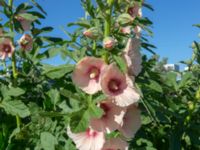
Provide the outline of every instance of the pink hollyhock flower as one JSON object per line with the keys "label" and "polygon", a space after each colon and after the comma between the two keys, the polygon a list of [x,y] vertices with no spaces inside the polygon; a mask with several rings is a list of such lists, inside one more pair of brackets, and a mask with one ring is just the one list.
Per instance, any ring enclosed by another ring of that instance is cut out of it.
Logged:
{"label": "pink hollyhock flower", "polygon": [[12,55],[14,51],[15,48],[14,47],[11,40],[8,38],[4,38],[0,43],[0,59],[4,60],[6,57],[12,57]]}
{"label": "pink hollyhock flower", "polygon": [[125,141],[119,138],[113,138],[108,140],[107,140],[104,145],[102,149],[103,150],[128,150],[128,143]]}
{"label": "pink hollyhock flower", "polygon": [[126,111],[126,108],[124,108],[117,106],[114,104],[113,104],[111,100],[106,100],[100,103],[100,108],[102,108],[104,112],[103,116],[100,118],[95,118],[91,119],[90,124],[92,129],[99,131],[101,131],[109,133],[117,129],[122,123],[123,118]]}
{"label": "pink hollyhock flower", "polygon": [[121,72],[115,64],[111,64],[107,67],[106,67],[102,75],[101,80],[101,84],[102,90],[105,94],[111,98],[116,105],[123,107],[128,106],[138,101],[140,97],[140,96],[136,90],[136,89],[133,84],[133,83],[129,77]]}
{"label": "pink hollyhock flower", "polygon": [[106,37],[103,41],[103,47],[106,49],[111,50],[115,47],[116,43],[116,40],[114,38],[110,37]]}
{"label": "pink hollyhock flower", "polygon": [[93,57],[85,57],[77,64],[74,71],[72,75],[72,79],[74,83],[78,86],[84,91],[89,94],[93,94],[101,90],[101,87],[99,82],[100,78],[100,76],[106,64],[105,63],[102,59]]}
{"label": "pink hollyhock flower", "polygon": [[123,121],[123,125],[118,129],[125,137],[129,138],[133,138],[135,135],[137,131],[141,126],[140,110],[134,105],[132,105],[128,107],[127,110],[126,114],[124,116]]}
{"label": "pink hollyhock flower", "polygon": [[73,141],[76,145],[76,148],[80,150],[101,150],[105,142],[105,140],[104,133],[102,132],[98,132],[89,128],[84,132],[79,133],[75,133],[77,134],[71,132],[69,128],[68,127],[67,133],[68,135]]}
{"label": "pink hollyhock flower", "polygon": [[24,50],[31,50],[33,46],[33,41],[32,37],[28,34],[24,34],[20,39],[19,41],[20,47]]}
{"label": "pink hollyhock flower", "polygon": [[[134,34],[135,32],[136,38],[140,39],[139,38],[141,37],[141,33],[142,29],[140,26],[136,26],[133,30]],[[131,26],[125,26],[127,27],[122,27],[120,30],[121,33],[126,34],[131,34],[132,28],[131,30]]]}
{"label": "pink hollyhock flower", "polygon": [[126,62],[128,67],[128,71],[129,75],[134,76],[132,75],[136,76],[141,72],[142,68],[142,56],[140,52],[140,47],[141,43],[139,39],[135,38],[130,38],[127,43],[126,47],[125,47],[123,56]]}
{"label": "pink hollyhock flower", "polygon": [[[28,20],[23,17],[18,15],[17,17],[16,15],[16,18],[20,23],[24,31],[27,31],[31,29],[31,27],[32,21],[30,20]],[[19,14],[22,14],[27,12],[24,10],[20,11]]]}

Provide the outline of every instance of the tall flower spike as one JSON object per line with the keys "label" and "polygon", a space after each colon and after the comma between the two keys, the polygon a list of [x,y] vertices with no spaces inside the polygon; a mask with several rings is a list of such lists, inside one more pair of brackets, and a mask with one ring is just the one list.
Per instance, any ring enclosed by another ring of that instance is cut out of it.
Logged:
{"label": "tall flower spike", "polygon": [[118,68],[115,64],[110,64],[104,71],[101,78],[101,84],[103,93],[105,94],[112,99],[115,104],[122,107],[128,106],[132,104],[137,102],[139,100],[140,96],[137,91],[128,75],[123,74]]}
{"label": "tall flower spike", "polygon": [[128,143],[127,142],[122,140],[123,139],[117,138],[113,138],[108,140],[107,140],[105,144],[104,145],[102,150],[128,150]]}
{"label": "tall flower spike", "polygon": [[4,60],[6,57],[12,57],[12,55],[14,51],[15,48],[14,47],[12,43],[11,39],[7,38],[5,38],[1,40],[0,45],[0,59]]}
{"label": "tall flower spike", "polygon": [[133,138],[138,130],[141,126],[140,110],[133,104],[134,105],[129,106],[127,109],[127,111],[125,115],[124,116],[123,121],[123,125],[118,129],[125,137],[129,138]]}
{"label": "tall flower spike", "polygon": [[102,59],[93,57],[85,57],[77,64],[74,71],[72,75],[72,79],[74,83],[75,84],[81,88],[84,91],[89,94],[93,94],[101,90],[100,81],[100,77],[103,70],[106,65],[104,61]]}
{"label": "tall flower spike", "polygon": [[28,34],[24,34],[20,39],[19,42],[20,46],[22,49],[23,50],[31,50],[33,46],[33,41],[32,37]]}
{"label": "tall flower spike", "polygon": [[110,101],[112,100],[106,100],[100,103],[100,108],[102,108],[104,112],[104,113],[102,117],[97,119],[95,118],[91,119],[90,124],[92,129],[99,131],[101,131],[109,133],[119,128],[120,125],[122,125],[122,121],[125,113],[126,112],[126,108],[121,107],[117,106]]}
{"label": "tall flower spike", "polygon": [[67,133],[68,135],[73,141],[76,144],[76,148],[79,150],[101,150],[105,142],[105,140],[104,133],[102,132],[98,132],[93,130],[89,128],[84,132],[79,133],[75,133],[77,134],[71,132],[70,128],[68,127]]}
{"label": "tall flower spike", "polygon": [[140,46],[141,44],[139,39],[135,38],[130,38],[128,41],[126,46],[124,50],[123,56],[127,64],[128,70],[128,74],[132,76],[136,76],[141,72],[142,68],[142,57],[140,51]]}

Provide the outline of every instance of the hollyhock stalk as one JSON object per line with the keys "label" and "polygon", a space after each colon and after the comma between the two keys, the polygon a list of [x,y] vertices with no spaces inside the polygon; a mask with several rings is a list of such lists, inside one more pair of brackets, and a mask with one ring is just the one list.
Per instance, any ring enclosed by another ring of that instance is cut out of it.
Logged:
{"label": "hollyhock stalk", "polygon": [[[16,63],[15,50],[12,55],[12,69],[14,81],[13,79],[13,85],[16,86],[17,82],[17,76],[18,76],[16,67]],[[16,116],[16,120],[17,128],[21,129],[20,128],[21,121],[19,116],[17,114]],[[13,10],[12,12],[13,4],[13,0],[9,0],[8,3],[9,7],[10,5],[11,11],[10,13],[12,14],[13,17]],[[10,32],[13,32],[13,26],[12,17],[10,20]],[[12,37],[12,41],[13,43],[13,39]]]}

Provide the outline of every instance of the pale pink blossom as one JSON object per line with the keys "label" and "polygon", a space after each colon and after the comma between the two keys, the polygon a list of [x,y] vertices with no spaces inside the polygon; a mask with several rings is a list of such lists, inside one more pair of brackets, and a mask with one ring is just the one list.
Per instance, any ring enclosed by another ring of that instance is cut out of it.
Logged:
{"label": "pale pink blossom", "polygon": [[102,150],[128,150],[128,143],[125,141],[119,138],[112,138],[108,140],[107,140],[104,145]]}
{"label": "pale pink blossom", "polygon": [[127,64],[128,70],[128,74],[132,76],[136,76],[141,72],[142,68],[142,56],[140,52],[140,48],[141,44],[140,40],[136,38],[130,38],[130,40],[129,38],[126,46],[123,52],[123,56]]}
{"label": "pale pink blossom", "polygon": [[103,93],[112,99],[115,104],[122,107],[128,106],[132,104],[137,102],[139,100],[140,96],[137,91],[133,84],[132,80],[126,75],[120,71],[118,67],[114,64],[110,64],[104,71],[101,78],[101,84]]}
{"label": "pale pink blossom", "polygon": [[19,42],[20,46],[22,49],[23,50],[31,50],[33,46],[33,41],[32,37],[28,34],[24,34],[20,39]]}
{"label": "pale pink blossom", "polygon": [[6,38],[2,39],[1,38],[0,47],[0,59],[4,60],[6,57],[12,57],[12,55],[14,51],[14,49],[15,49],[11,40],[12,39]]}
{"label": "pale pink blossom", "polygon": [[104,132],[103,134],[103,132],[99,132],[91,129],[89,127],[85,132],[77,133],[72,133],[70,129],[68,127],[67,133],[68,135],[73,141],[76,145],[76,148],[79,150],[101,150],[105,142]]}
{"label": "pale pink blossom", "polygon": [[106,65],[104,61],[102,59],[93,57],[85,57],[79,62],[78,63],[75,68],[72,75],[72,79],[75,85],[76,85],[82,89],[84,91],[89,94],[93,94],[101,90],[100,81],[100,77],[103,70]]}
{"label": "pale pink blossom", "polygon": [[128,107],[127,110],[126,114],[124,116],[123,120],[123,124],[118,130],[127,138],[133,138],[141,126],[141,120],[140,111],[137,107],[136,105],[132,105]]}
{"label": "pale pink blossom", "polygon": [[122,125],[122,121],[125,113],[126,112],[126,108],[124,108],[117,106],[109,100],[106,100],[100,103],[100,108],[102,108],[104,112],[103,116],[100,118],[95,118],[91,119],[90,124],[93,129],[99,131],[101,131],[109,133],[115,130],[121,125]]}

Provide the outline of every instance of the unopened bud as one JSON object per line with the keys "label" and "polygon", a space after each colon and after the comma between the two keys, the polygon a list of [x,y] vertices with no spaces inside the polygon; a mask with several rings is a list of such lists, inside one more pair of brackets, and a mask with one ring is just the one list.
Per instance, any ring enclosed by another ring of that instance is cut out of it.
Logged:
{"label": "unopened bud", "polygon": [[94,40],[101,36],[102,35],[100,30],[98,28],[94,27],[93,27],[89,29],[84,31],[83,34],[85,36],[89,38]]}
{"label": "unopened bud", "polygon": [[121,26],[125,26],[130,25],[133,23],[134,18],[129,15],[128,13],[123,13],[125,14],[121,14],[117,19],[117,21]]}
{"label": "unopened bud", "polygon": [[197,100],[200,100],[200,87],[196,92],[196,96],[195,96]]}
{"label": "unopened bud", "polygon": [[110,37],[105,37],[107,38],[104,38],[103,42],[103,46],[105,49],[109,49],[110,50],[114,48],[116,44],[116,40],[114,38]]}

